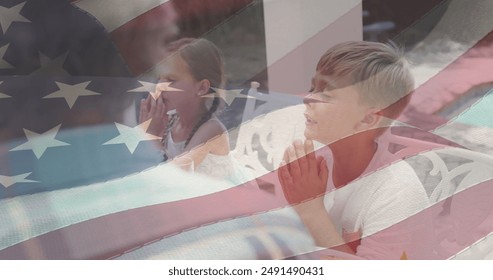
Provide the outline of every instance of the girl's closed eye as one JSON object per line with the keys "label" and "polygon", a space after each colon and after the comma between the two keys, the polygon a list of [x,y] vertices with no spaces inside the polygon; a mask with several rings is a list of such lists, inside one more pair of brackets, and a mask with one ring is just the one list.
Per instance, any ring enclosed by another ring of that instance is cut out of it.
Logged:
{"label": "girl's closed eye", "polygon": [[173,77],[169,76],[163,76],[159,78],[159,82],[162,83],[166,82],[171,84],[172,83],[173,83],[177,80]]}

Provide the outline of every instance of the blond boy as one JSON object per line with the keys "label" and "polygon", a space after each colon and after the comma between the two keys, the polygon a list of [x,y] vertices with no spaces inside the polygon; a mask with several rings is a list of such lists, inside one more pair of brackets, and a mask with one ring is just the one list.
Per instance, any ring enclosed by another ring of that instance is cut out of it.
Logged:
{"label": "blond boy", "polygon": [[[382,139],[387,137],[386,127],[399,115],[406,104],[414,87],[413,78],[400,52],[392,45],[370,42],[347,42],[332,47],[320,58],[312,82],[311,93],[305,98],[306,142],[296,141],[286,151],[278,174],[287,200],[291,203],[319,246],[338,249],[367,258],[397,259],[404,254],[411,257],[422,258],[429,256],[430,224],[426,218],[421,224],[401,227],[393,231],[386,229],[427,207],[429,202],[425,191],[413,169],[403,161],[393,159]],[[319,156],[315,156],[313,140],[328,147],[325,153],[319,151]]]}

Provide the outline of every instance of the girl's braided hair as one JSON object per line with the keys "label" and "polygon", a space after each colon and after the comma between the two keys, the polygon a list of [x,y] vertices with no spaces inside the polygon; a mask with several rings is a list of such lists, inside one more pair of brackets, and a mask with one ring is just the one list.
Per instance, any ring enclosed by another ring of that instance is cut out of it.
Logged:
{"label": "girl's braided hair", "polygon": [[[212,104],[209,109],[194,126],[190,134],[185,142],[185,148],[187,147],[194,135],[201,126],[210,119],[217,110],[220,104],[220,99],[212,88],[222,88],[224,79],[224,64],[222,56],[218,48],[211,42],[205,39],[182,38],[167,45],[167,51],[175,53],[172,55],[179,55],[186,62],[193,77],[199,81],[204,79],[209,80],[211,87],[209,93],[215,94]],[[167,126],[163,133],[162,142],[165,151],[167,146],[169,134],[178,117],[176,114],[169,117]],[[164,152],[164,162],[169,158]]]}

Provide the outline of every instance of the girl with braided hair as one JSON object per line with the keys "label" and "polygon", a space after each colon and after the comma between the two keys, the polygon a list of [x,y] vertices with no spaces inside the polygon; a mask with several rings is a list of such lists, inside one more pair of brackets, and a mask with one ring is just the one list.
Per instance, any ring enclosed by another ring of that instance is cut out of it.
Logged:
{"label": "girl with braided hair", "polygon": [[215,114],[221,103],[221,99],[216,91],[223,87],[224,73],[224,64],[220,51],[213,43],[205,39],[197,39],[186,38],[170,43],[167,47],[167,52],[171,53],[158,68],[160,79],[154,96],[160,96],[155,100],[150,96],[141,102],[140,115],[140,123],[153,118],[147,132],[156,135],[162,135],[162,146],[164,153],[164,161],[173,161],[185,157],[192,158],[195,171],[221,179],[229,179],[235,183],[239,183],[238,171],[231,155],[228,132]]}

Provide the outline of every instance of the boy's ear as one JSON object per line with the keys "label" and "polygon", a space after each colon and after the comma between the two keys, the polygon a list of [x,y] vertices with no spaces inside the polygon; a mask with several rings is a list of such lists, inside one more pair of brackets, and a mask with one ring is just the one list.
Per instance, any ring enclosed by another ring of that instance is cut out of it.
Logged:
{"label": "boy's ear", "polygon": [[364,116],[360,122],[360,128],[364,130],[368,130],[373,128],[378,127],[379,124],[382,118],[382,117],[379,113],[379,109],[371,109],[367,111],[367,112]]}
{"label": "boy's ear", "polygon": [[208,94],[211,86],[210,81],[206,79],[202,79],[204,80],[199,81],[199,86],[197,94],[198,96],[202,96]]}

